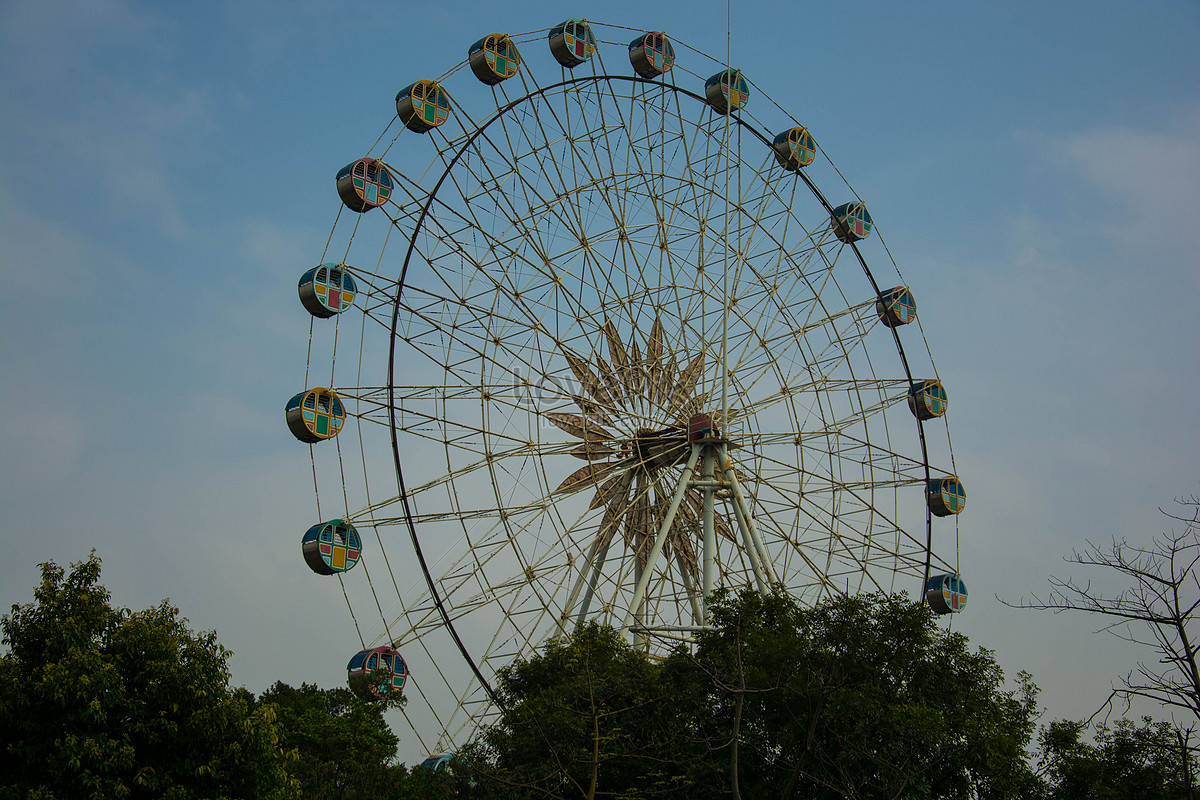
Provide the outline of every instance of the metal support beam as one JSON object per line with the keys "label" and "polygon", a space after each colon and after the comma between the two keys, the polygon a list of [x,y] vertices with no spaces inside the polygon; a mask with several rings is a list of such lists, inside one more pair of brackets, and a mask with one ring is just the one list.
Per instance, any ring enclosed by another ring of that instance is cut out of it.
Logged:
{"label": "metal support beam", "polygon": [[679,508],[690,482],[703,448],[698,444],[693,444],[691,453],[671,500],[666,513],[660,525],[651,551],[647,558],[646,566],[641,571],[624,625],[626,629],[633,627],[635,622],[640,625],[645,594],[656,564],[661,554]]}
{"label": "metal support beam", "polygon": [[[576,626],[581,625],[584,621],[592,599],[598,579],[606,559],[615,531],[599,530],[593,542],[586,561],[582,568],[558,622],[560,633],[566,634],[565,621],[572,613],[581,590],[586,585],[586,591],[576,618]],[[619,524],[619,518],[612,523],[614,527]]]}
{"label": "metal support beam", "polygon": [[[714,589],[716,572],[716,538],[714,501],[715,503],[715,491],[712,487],[703,489],[702,523],[703,527],[703,595],[705,619],[706,624],[710,616],[708,604]],[[703,480],[710,484],[714,481],[716,454],[711,447],[705,445]]]}
{"label": "metal support beam", "polygon": [[731,499],[735,515],[743,538],[743,542],[755,571],[756,580],[760,593],[767,594],[770,586],[776,582],[766,548],[759,535],[741,486],[736,476],[736,472],[728,458],[722,453],[723,472],[730,489]]}

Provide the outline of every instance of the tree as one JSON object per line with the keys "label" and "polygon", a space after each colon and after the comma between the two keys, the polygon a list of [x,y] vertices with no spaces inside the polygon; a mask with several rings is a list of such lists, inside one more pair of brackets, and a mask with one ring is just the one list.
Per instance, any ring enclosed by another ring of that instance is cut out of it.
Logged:
{"label": "tree", "polygon": [[195,634],[168,601],[138,613],[109,606],[109,592],[98,584],[102,564],[94,555],[73,566],[69,575],[52,562],[41,564],[42,580],[31,604],[13,606],[0,624],[9,651],[0,661],[0,798],[63,798],[294,798],[295,786],[286,773],[274,712],[270,707],[254,709],[249,692],[229,688],[228,655],[212,632]]}
{"label": "tree", "polygon": [[965,637],[938,627],[929,608],[896,595],[837,596],[808,609],[785,595],[764,596],[748,590],[716,597],[712,629],[699,634],[694,654],[679,652],[666,665],[678,686],[691,686],[700,695],[685,706],[699,716],[695,740],[712,754],[708,764],[734,797],[874,798],[879,797],[1029,797],[1039,782],[1025,762],[1025,749],[1033,734],[1037,691],[1029,675],[1021,672],[1016,690],[1005,690],[1002,671],[988,650],[971,650]]}
{"label": "tree", "polygon": [[1125,675],[1108,700],[1124,699],[1127,706],[1134,697],[1148,698],[1169,708],[1183,709],[1200,720],[1200,671],[1197,660],[1197,610],[1200,604],[1200,498],[1194,497],[1176,502],[1184,509],[1176,514],[1160,509],[1165,516],[1182,526],[1154,538],[1149,546],[1133,545],[1123,538],[1102,546],[1088,542],[1084,551],[1076,551],[1065,560],[1084,567],[1095,567],[1115,575],[1125,587],[1112,594],[1093,587],[1092,582],[1051,577],[1051,592],[1045,600],[1036,597],[1017,606],[1055,612],[1080,611],[1100,616],[1108,622],[1103,629],[1127,641],[1148,648],[1155,656],[1154,665],[1141,661]]}
{"label": "tree", "polygon": [[257,699],[258,707],[273,709],[281,727],[281,746],[295,755],[288,770],[301,786],[301,798],[318,798],[385,797],[395,795],[397,787],[405,781],[405,770],[394,763],[398,741],[383,717],[383,704],[364,701],[346,688],[322,689],[306,683],[296,689],[282,682],[277,682]]}
{"label": "tree", "polygon": [[713,600],[713,629],[699,633],[695,645],[654,662],[608,629],[590,625],[502,672],[497,685],[507,704],[498,722],[465,757],[479,779],[476,796],[631,797],[666,793],[673,797],[820,798],[1026,798],[1040,792],[1040,782],[1025,759],[1034,728],[1036,688],[1023,673],[1015,690],[1005,690],[1002,672],[989,651],[969,649],[966,638],[938,627],[929,608],[897,596],[836,597],[806,609],[790,596],[722,593]]}
{"label": "tree", "polygon": [[631,647],[611,629],[591,622],[567,638],[552,640],[536,656],[509,665],[498,674],[498,690],[504,709],[499,721],[485,731],[479,741],[462,753],[462,762],[478,779],[474,793],[478,796],[584,798],[607,796],[634,797],[661,794],[680,788],[670,769],[677,766],[672,738],[662,726],[662,712],[671,699],[663,697],[657,664]]}
{"label": "tree", "polygon": [[1143,800],[1179,800],[1195,797],[1196,789],[1197,759],[1185,732],[1165,722],[1154,722],[1146,716],[1140,726],[1127,719],[1118,720],[1112,728],[1101,724],[1095,730],[1094,745],[1083,741],[1082,736],[1089,726],[1084,722],[1056,721],[1044,729],[1040,738],[1042,768],[1050,779],[1051,790],[1047,800],[1123,800],[1128,797]]}

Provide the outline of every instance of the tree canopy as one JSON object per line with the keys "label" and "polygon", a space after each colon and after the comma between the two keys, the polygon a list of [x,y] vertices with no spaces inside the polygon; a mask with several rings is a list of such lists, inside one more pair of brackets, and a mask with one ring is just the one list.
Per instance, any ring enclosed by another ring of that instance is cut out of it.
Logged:
{"label": "tree canopy", "polygon": [[286,771],[274,710],[267,706],[255,708],[249,693],[228,686],[227,652],[210,632],[195,634],[167,601],[145,611],[112,608],[108,591],[98,584],[102,563],[94,556],[72,566],[69,574],[52,562],[41,565],[42,579],[31,604],[15,606],[0,622],[8,652],[0,659],[0,795],[7,798],[201,798],[291,798],[297,790]]}
{"label": "tree canopy", "polygon": [[874,797],[1025,797],[1035,780],[1025,761],[1025,750],[1035,730],[1036,690],[1029,675],[1020,673],[1015,690],[1006,689],[1002,671],[990,651],[970,648],[966,637],[938,626],[929,607],[900,596],[875,595],[839,596],[805,609],[792,598],[748,592],[723,596],[714,605],[714,627],[699,634],[694,657],[678,652],[666,666],[678,672],[675,683],[699,693],[690,707],[708,709],[700,739],[720,765],[725,784],[749,797],[861,798]]}
{"label": "tree canopy", "polygon": [[1043,730],[1040,738],[1042,768],[1048,779],[1048,800],[1124,800],[1131,797],[1140,800],[1180,800],[1196,797],[1197,757],[1189,732],[1165,722],[1155,722],[1147,717],[1138,724],[1126,719],[1117,720],[1112,726],[1097,725],[1091,744],[1084,737],[1088,724],[1068,721],[1054,721]]}
{"label": "tree canopy", "polygon": [[279,720],[282,747],[295,755],[287,767],[301,787],[301,798],[328,798],[370,797],[377,798],[393,796],[405,777],[404,770],[394,764],[398,741],[383,717],[384,703],[364,701],[346,688],[323,689],[306,683],[296,689],[282,682],[277,682],[257,699],[259,707],[273,709]]}
{"label": "tree canopy", "polygon": [[581,797],[596,797],[618,793],[628,796],[655,794],[678,787],[686,778],[665,701],[661,668],[640,652],[633,650],[612,629],[592,623],[577,630],[572,637],[549,641],[536,657],[508,665],[498,676],[498,691],[506,711],[463,756],[471,771],[482,775],[475,789],[478,796]]}
{"label": "tree canopy", "polygon": [[938,627],[928,607],[890,596],[837,597],[807,609],[790,597],[745,592],[716,597],[713,628],[699,634],[693,650],[679,649],[663,661],[653,661],[608,629],[589,625],[570,638],[550,642],[539,655],[502,671],[497,682],[506,706],[500,719],[464,757],[490,791],[503,796],[599,797],[616,796],[867,798],[884,797],[1025,797],[1039,782],[1024,758],[1034,728],[1036,687],[1022,674],[1015,689],[1006,689],[1001,670],[988,650],[970,650],[966,638]]}

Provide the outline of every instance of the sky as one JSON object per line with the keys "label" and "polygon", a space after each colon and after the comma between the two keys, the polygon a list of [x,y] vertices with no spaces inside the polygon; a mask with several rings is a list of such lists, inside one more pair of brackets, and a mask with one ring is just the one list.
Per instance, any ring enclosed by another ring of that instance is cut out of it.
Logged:
{"label": "sky", "polygon": [[[197,630],[213,630],[230,651],[233,682],[259,693],[277,679],[336,687],[345,678],[347,609],[316,592],[295,545],[311,516],[312,480],[305,450],[285,429],[280,411],[303,373],[307,318],[296,304],[295,281],[323,249],[339,201],[330,190],[333,171],[367,149],[386,124],[397,88],[458,63],[470,42],[487,33],[541,30],[570,15],[667,34],[715,56],[726,49],[727,6],[708,2],[524,4],[337,2],[161,4],[128,0],[0,0],[0,274],[11,296],[0,317],[0,376],[6,412],[0,420],[0,609],[31,600],[40,562],[79,562],[95,549],[115,604],[141,609],[169,597]],[[970,489],[958,556],[972,599],[953,626],[993,653],[1007,674],[1033,672],[1048,719],[1088,717],[1106,698],[1112,683],[1149,655],[1097,630],[1098,620],[1014,609],[999,602],[1046,593],[1049,576],[1086,575],[1061,560],[1090,541],[1145,541],[1171,524],[1158,510],[1200,490],[1200,50],[1200,6],[1192,2],[800,4],[733,2],[728,39],[733,61],[779,104],[801,118],[863,197],[907,280],[920,288],[921,322],[952,400],[949,423],[958,470]]]}

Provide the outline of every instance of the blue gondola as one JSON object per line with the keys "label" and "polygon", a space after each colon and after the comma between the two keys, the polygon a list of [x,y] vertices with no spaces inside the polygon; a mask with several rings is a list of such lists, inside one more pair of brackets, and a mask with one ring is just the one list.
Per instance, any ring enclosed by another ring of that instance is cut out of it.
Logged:
{"label": "blue gondola", "polygon": [[796,171],[813,163],[816,153],[816,146],[815,141],[806,127],[802,126],[797,126],[777,134],[772,145],[776,158],[780,165],[789,170]]}
{"label": "blue gondola", "polygon": [[942,517],[959,514],[965,509],[966,501],[965,489],[958,477],[949,477],[930,480],[927,487],[927,502],[932,513],[936,516]]}
{"label": "blue gondola", "polygon": [[420,769],[436,772],[447,771],[449,768],[449,764],[456,753],[450,752],[433,754],[423,760],[419,766]]}
{"label": "blue gondola", "polygon": [[925,595],[926,600],[936,613],[940,614],[959,613],[964,609],[967,602],[967,588],[964,581],[960,576],[953,574],[939,574],[931,577],[927,583]]}
{"label": "blue gondola", "polygon": [[833,229],[837,238],[844,242],[849,243],[866,238],[870,234],[873,224],[864,202],[850,202],[836,207],[833,211]]}

